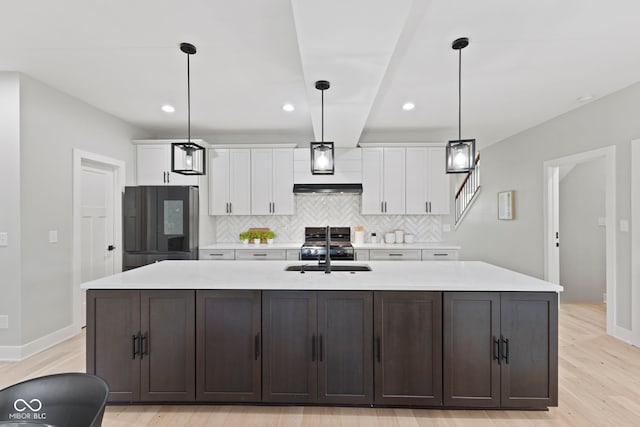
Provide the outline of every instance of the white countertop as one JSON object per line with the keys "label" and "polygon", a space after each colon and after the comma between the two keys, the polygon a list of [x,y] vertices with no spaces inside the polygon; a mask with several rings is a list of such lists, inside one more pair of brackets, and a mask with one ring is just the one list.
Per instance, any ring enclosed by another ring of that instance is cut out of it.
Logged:
{"label": "white countertop", "polygon": [[434,291],[507,291],[558,292],[564,290],[561,286],[479,261],[371,261],[366,263],[336,262],[331,264],[369,264],[373,271],[356,273],[336,272],[329,274],[322,272],[307,272],[303,274],[285,271],[285,266],[304,262],[276,261],[261,262],[251,261],[164,261],[82,284],[82,289],[225,289],[236,290],[245,289],[268,290],[377,290]]}
{"label": "white countertop", "polygon": [[[459,250],[460,246],[453,244],[442,242],[419,242],[410,244],[404,243],[398,244],[376,243],[368,243],[358,244],[351,242],[355,249],[443,249],[454,249]],[[302,242],[275,242],[272,244],[261,244],[257,246],[252,244],[234,243],[216,243],[200,246],[199,249],[204,250],[218,250],[231,249],[235,250],[248,249],[254,250],[283,249],[300,249]]]}

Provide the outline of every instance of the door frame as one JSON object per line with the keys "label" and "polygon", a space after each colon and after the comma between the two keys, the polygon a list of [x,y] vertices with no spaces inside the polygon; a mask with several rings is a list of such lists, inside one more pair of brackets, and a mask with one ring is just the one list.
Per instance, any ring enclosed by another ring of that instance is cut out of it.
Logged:
{"label": "door frame", "polygon": [[606,333],[627,341],[629,341],[628,330],[615,324],[617,303],[616,285],[617,275],[616,244],[616,184],[615,180],[616,150],[615,145],[559,158],[544,162],[543,178],[545,182],[543,186],[544,194],[544,279],[559,285],[559,253],[555,249],[555,239],[552,234],[554,230],[554,221],[559,217],[559,167],[582,163],[603,158],[605,165],[605,217],[606,277],[607,311]]}
{"label": "door frame", "polygon": [[114,175],[113,201],[114,239],[114,272],[122,271],[122,195],[125,184],[125,162],[117,159],[73,148],[72,202],[73,222],[72,265],[72,290],[73,330],[78,333],[81,329],[81,315],[80,292],[82,261],[81,209],[82,167],[84,163],[112,170]]}
{"label": "door frame", "polygon": [[640,139],[631,140],[631,251],[631,284],[632,306],[632,344],[637,347],[640,347],[640,169]]}

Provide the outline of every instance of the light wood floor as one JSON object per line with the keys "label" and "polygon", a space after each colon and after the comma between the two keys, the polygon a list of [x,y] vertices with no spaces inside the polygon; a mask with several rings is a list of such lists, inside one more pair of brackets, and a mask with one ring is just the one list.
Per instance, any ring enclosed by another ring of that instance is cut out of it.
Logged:
{"label": "light wood floor", "polygon": [[[103,427],[148,426],[186,427],[209,426],[331,426],[496,426],[640,426],[640,350],[605,335],[605,313],[603,305],[575,304],[563,304],[560,310],[559,353],[559,406],[546,412],[514,411],[461,411],[317,407],[207,406],[108,406],[103,423]],[[58,372],[85,371],[84,335],[80,335],[20,363],[0,363],[0,389],[24,379]]]}

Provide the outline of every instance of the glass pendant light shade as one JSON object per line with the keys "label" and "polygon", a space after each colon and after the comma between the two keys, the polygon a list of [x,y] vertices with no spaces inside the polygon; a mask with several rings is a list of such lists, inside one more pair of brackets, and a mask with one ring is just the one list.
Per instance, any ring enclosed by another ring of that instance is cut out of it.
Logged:
{"label": "glass pendant light shade", "polygon": [[468,139],[464,140],[455,140],[449,141],[446,147],[446,173],[467,173],[475,167],[475,139]]}
{"label": "glass pendant light shade", "polygon": [[204,175],[206,172],[205,167],[205,148],[192,142],[183,142],[179,143],[172,143],[171,160],[172,168],[172,172],[179,173],[185,175]]}
{"label": "glass pendant light shade", "polygon": [[330,175],[334,174],[334,146],[333,142],[311,142],[311,170],[313,175],[320,175],[325,174]]}

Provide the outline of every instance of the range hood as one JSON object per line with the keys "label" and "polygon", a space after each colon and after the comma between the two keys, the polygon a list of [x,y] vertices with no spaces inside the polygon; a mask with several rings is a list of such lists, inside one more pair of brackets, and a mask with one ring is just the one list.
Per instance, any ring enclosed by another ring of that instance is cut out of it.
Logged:
{"label": "range hood", "polygon": [[356,183],[352,184],[336,183],[310,183],[308,184],[294,184],[293,189],[293,193],[298,194],[321,193],[340,193],[361,194],[363,190],[362,184]]}

